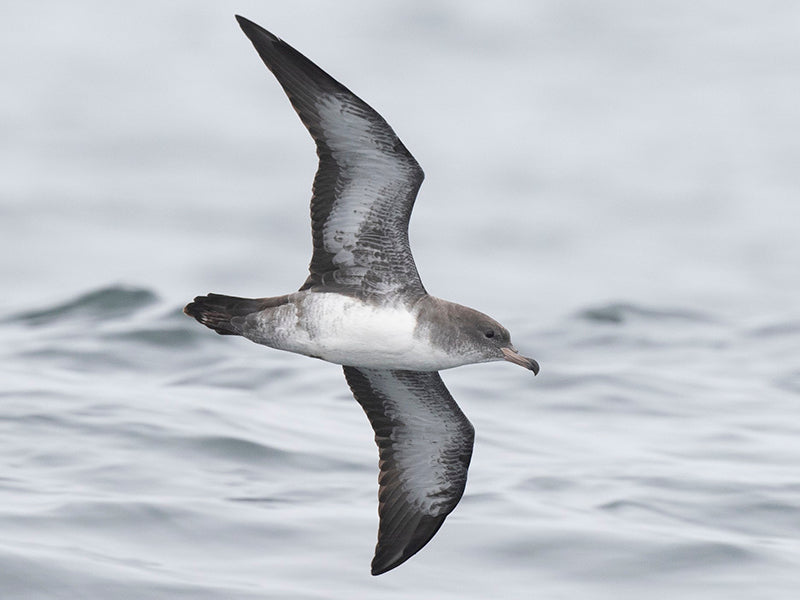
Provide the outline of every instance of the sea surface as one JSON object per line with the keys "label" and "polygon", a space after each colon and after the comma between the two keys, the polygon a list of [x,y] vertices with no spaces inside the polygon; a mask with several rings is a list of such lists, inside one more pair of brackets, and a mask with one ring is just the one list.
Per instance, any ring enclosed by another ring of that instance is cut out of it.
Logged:
{"label": "sea surface", "polygon": [[[797,1],[544,1],[262,2],[41,0],[0,5],[0,511],[0,598],[7,600],[88,599],[621,599],[636,598],[768,599],[800,597],[800,10]],[[541,363],[539,377],[509,364],[472,365],[442,375],[478,433],[466,495],[434,540],[408,563],[378,578],[368,575],[377,529],[377,454],[366,418],[350,395],[339,367],[214,334],[180,313],[192,296],[212,292],[254,297],[290,293],[304,280],[310,251],[308,201],[316,160],[310,138],[232,17],[240,12],[292,43],[384,114],[427,172],[410,231],[422,279],[431,293],[487,312],[510,328],[516,347]]]}

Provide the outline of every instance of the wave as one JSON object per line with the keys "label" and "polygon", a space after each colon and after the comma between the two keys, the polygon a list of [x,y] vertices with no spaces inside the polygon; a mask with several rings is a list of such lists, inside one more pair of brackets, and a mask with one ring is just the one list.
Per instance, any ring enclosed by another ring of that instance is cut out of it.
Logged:
{"label": "wave", "polygon": [[700,322],[713,322],[713,318],[698,311],[677,308],[673,309],[667,308],[655,308],[640,306],[632,303],[614,302],[603,305],[587,308],[579,312],[577,316],[582,319],[597,322],[617,324],[623,323],[634,319],[656,321],[674,320]]}
{"label": "wave", "polygon": [[154,304],[158,301],[158,296],[154,292],[143,288],[120,285],[114,285],[87,292],[73,299],[58,303],[48,307],[19,313],[10,317],[5,321],[26,324],[30,326],[39,326],[48,325],[58,322],[78,319],[97,321],[125,317]]}

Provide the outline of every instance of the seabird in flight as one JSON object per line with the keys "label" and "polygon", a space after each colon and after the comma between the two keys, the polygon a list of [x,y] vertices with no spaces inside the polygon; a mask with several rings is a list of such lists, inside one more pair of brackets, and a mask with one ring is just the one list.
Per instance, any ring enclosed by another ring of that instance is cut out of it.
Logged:
{"label": "seabird in flight", "polygon": [[430,541],[464,494],[475,431],[446,388],[437,371],[467,364],[505,360],[539,373],[537,361],[520,355],[511,343],[509,331],[484,313],[429,295],[422,284],[409,247],[408,226],[415,198],[424,176],[422,169],[385,120],[362,100],[289,45],[251,21],[237,15],[241,27],[270,71],[274,74],[315,143],[319,160],[311,202],[313,253],[307,278],[298,291],[277,297],[250,299],[214,294],[196,297],[183,311],[219,334],[243,336],[257,343],[343,365],[346,381],[371,423],[379,451],[379,532],[371,574],[379,575],[403,563]]}

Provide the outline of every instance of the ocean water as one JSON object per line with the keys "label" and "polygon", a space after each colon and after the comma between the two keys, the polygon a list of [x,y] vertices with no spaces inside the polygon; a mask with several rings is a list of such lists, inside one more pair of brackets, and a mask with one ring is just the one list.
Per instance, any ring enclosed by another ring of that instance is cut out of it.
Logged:
{"label": "ocean water", "polygon": [[[0,6],[0,439],[0,598],[17,599],[510,598],[796,598],[800,588],[800,95],[800,6],[793,2],[446,2],[137,2],[51,1]],[[507,364],[476,365],[445,372],[442,377],[478,432],[466,495],[434,540],[408,563],[378,578],[368,575],[377,528],[377,454],[366,418],[350,396],[339,367],[217,336],[180,313],[194,295],[211,291],[246,296],[286,294],[302,283],[310,251],[307,205],[315,161],[312,142],[232,18],[240,12],[286,39],[374,106],[390,122],[427,173],[410,228],[415,257],[429,292],[486,311],[511,328],[516,346],[542,364],[539,377]]]}

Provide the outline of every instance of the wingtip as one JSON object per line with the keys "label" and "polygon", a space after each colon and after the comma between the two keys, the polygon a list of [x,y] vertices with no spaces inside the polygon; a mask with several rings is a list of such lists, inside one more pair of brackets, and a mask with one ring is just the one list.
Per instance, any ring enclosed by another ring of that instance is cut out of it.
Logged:
{"label": "wingtip", "polygon": [[242,27],[255,25],[253,22],[246,18],[240,15],[236,14],[235,13],[235,18],[240,26]]}
{"label": "wingtip", "polygon": [[375,555],[371,564],[371,575],[375,576],[383,574],[399,566],[405,562],[419,550],[417,550],[407,555],[395,556],[387,559],[387,556]]}
{"label": "wingtip", "polygon": [[235,17],[239,25],[245,34],[250,38],[255,34],[259,34],[265,36],[272,42],[280,42],[279,38],[254,22],[240,15],[236,14]]}
{"label": "wingtip", "polygon": [[242,16],[237,14],[235,17],[240,27],[245,33],[249,37],[250,33],[259,31],[261,28],[257,24]]}
{"label": "wingtip", "polygon": [[424,517],[423,522],[428,521],[428,526],[419,531],[403,548],[395,548],[390,544],[382,544],[380,540],[376,548],[376,552],[371,564],[371,572],[372,576],[380,575],[394,569],[407,561],[425,547],[440,529],[450,511],[446,513],[435,517]]}
{"label": "wingtip", "polygon": [[379,562],[376,556],[371,563],[371,576],[377,576],[383,574],[395,568],[405,561],[396,561],[392,563],[389,563],[382,561]]}
{"label": "wingtip", "polygon": [[371,563],[371,575],[376,576],[385,573],[399,566],[409,559],[416,551],[410,553],[406,552],[407,548],[396,548],[379,541],[375,550],[375,554]]}

